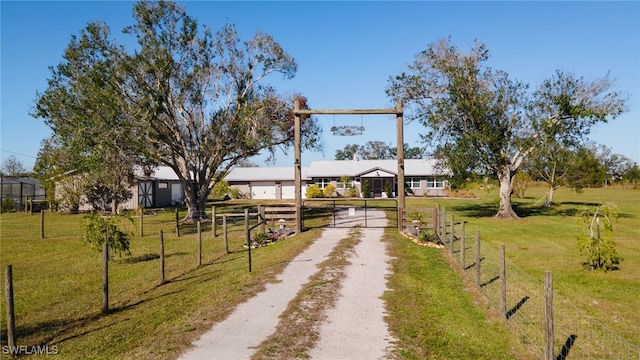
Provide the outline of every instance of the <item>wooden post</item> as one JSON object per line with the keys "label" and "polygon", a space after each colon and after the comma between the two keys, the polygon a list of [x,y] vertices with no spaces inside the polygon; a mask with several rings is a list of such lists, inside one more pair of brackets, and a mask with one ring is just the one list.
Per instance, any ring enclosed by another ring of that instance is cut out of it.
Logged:
{"label": "wooden post", "polygon": [[223,235],[225,250],[227,254],[229,253],[227,228],[227,216],[225,213],[223,216]]}
{"label": "wooden post", "polygon": [[403,207],[399,207],[398,210],[397,216],[398,220],[398,231],[403,232],[404,230],[404,213],[405,209]]}
{"label": "wooden post", "polygon": [[201,266],[202,264],[202,245],[201,226],[201,222],[199,219],[197,222],[197,229],[198,249],[198,266]]}
{"label": "wooden post", "polygon": [[476,251],[475,252],[475,257],[476,279],[476,283],[479,288],[481,285],[481,267],[480,263],[481,259],[480,252],[481,250],[480,233],[479,229],[476,233],[475,244]]}
{"label": "wooden post", "polygon": [[33,201],[31,197],[27,197],[27,201],[28,209],[30,215],[33,215]]}
{"label": "wooden post", "polygon": [[403,120],[403,104],[401,100],[396,100],[396,111],[397,143],[397,175],[398,181],[397,185],[398,191],[397,190],[398,202],[398,208],[405,208],[405,179],[404,172],[405,168],[404,159],[404,136],[403,129],[404,125]]}
{"label": "wooden post", "polygon": [[109,235],[107,232],[107,241],[104,242],[103,247],[103,299],[102,314],[107,314],[109,311],[109,268],[108,261],[109,263],[109,245],[108,241]]}
{"label": "wooden post", "polygon": [[139,231],[141,239],[143,236],[144,238],[144,207],[140,207],[140,220]]}
{"label": "wooden post", "polygon": [[176,207],[175,216],[175,220],[176,236],[179,237],[180,237],[179,217],[179,208]]}
{"label": "wooden post", "polygon": [[545,271],[544,295],[545,297],[545,350],[544,360],[553,360],[554,358],[554,319],[553,294],[553,276],[551,271]]}
{"label": "wooden post", "polygon": [[[258,210],[259,216],[264,220],[266,215],[265,208],[265,206],[263,205],[259,205]],[[261,232],[265,232],[266,231],[266,227],[265,222],[262,222],[261,226],[260,224],[260,230]]]}
{"label": "wooden post", "polygon": [[40,235],[41,239],[44,239],[45,237],[45,226],[44,228],[45,213],[44,209],[41,210],[40,223]]}
{"label": "wooden post", "polygon": [[[302,230],[302,221],[301,214],[302,216],[301,179],[301,119],[300,115],[294,112],[294,170],[295,192],[296,221],[295,226],[296,234],[300,234]],[[294,111],[300,110],[300,105],[299,100],[294,100]]]}
{"label": "wooden post", "polygon": [[464,270],[466,266],[466,254],[465,233],[465,224],[464,220],[461,224],[461,245],[460,264],[462,269]]}
{"label": "wooden post", "polygon": [[441,217],[441,224],[442,228],[441,230],[442,236],[442,240],[444,244],[446,242],[447,232],[446,209],[446,207],[445,206],[442,210]]}
{"label": "wooden post", "polygon": [[451,231],[449,247],[449,252],[452,256],[454,252],[455,228],[454,215],[451,215]]}
{"label": "wooden post", "polygon": [[15,335],[15,323],[14,300],[13,284],[12,275],[12,265],[7,265],[5,273],[5,288],[6,304],[7,326],[7,343],[10,350],[16,346]]}
{"label": "wooden post", "polygon": [[216,207],[214,204],[212,207],[212,237],[215,238],[216,238],[217,234],[216,213]]}
{"label": "wooden post", "polygon": [[434,207],[433,210],[432,221],[433,225],[433,229],[437,236],[439,231],[438,228],[438,207]]}
{"label": "wooden post", "polygon": [[251,243],[249,226],[249,222],[248,209],[245,209],[245,220],[244,224],[245,226],[245,230],[248,252],[248,268],[249,272],[252,272],[252,268],[251,247]]}
{"label": "wooden post", "polygon": [[499,275],[500,279],[500,290],[499,309],[501,316],[506,320],[506,285],[507,287],[506,278],[506,264],[505,249],[505,245],[501,244],[499,247],[499,261],[500,271]]}
{"label": "wooden post", "polygon": [[164,284],[165,282],[165,264],[164,243],[163,230],[160,230],[159,234],[160,248],[160,285]]}

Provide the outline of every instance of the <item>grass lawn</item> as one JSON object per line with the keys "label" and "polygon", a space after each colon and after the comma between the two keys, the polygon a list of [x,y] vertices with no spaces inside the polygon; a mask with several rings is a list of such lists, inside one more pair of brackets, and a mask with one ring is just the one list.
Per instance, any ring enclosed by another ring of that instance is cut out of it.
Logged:
{"label": "grass lawn", "polygon": [[[586,189],[581,195],[562,189],[556,193],[555,206],[549,207],[533,204],[545,194],[544,188],[528,189],[529,198],[514,200],[516,210],[523,218],[514,220],[500,220],[492,218],[497,208],[497,192],[478,192],[479,200],[443,199],[407,199],[407,207],[444,206],[449,216],[454,214],[456,221],[466,220],[466,264],[473,264],[473,238],[477,230],[481,232],[483,252],[488,264],[500,244],[505,244],[507,261],[520,269],[507,275],[514,287],[527,287],[538,281],[537,290],[541,292],[545,271],[553,271],[556,309],[556,343],[561,343],[577,331],[597,332],[598,334],[579,335],[571,352],[580,352],[581,347],[593,346],[598,340],[603,342],[596,345],[608,349],[630,343],[629,347],[621,350],[622,354],[629,353],[637,358],[640,347],[640,290],[640,191],[611,188],[605,189]],[[585,270],[581,265],[582,259],[577,248],[576,236],[587,230],[574,214],[582,206],[593,206],[612,201],[619,206],[619,219],[614,225],[614,235],[618,254],[624,259],[619,270],[606,272]],[[530,301],[522,306],[521,313],[539,311],[543,316],[543,309],[532,309],[536,301]],[[512,298],[508,309],[524,297]],[[527,289],[523,296],[530,296]],[[624,340],[617,339],[617,335],[621,336]]]}
{"label": "grass lawn", "polygon": [[[249,274],[242,219],[229,222],[229,255],[225,252],[219,222],[216,239],[212,239],[210,223],[203,226],[203,266],[197,267],[197,241],[193,226],[182,229],[180,238],[175,235],[175,212],[160,211],[144,218],[144,237],[138,236],[138,223],[126,225],[135,235],[131,243],[132,257],[114,259],[110,266],[110,314],[101,316],[102,292],[101,255],[82,243],[81,216],[46,213],[44,239],[40,239],[40,215],[0,214],[0,261],[3,277],[7,263],[13,266],[18,345],[54,345],[61,356],[71,359],[172,359],[187,348],[191,342],[214,323],[226,317],[236,305],[257,293],[285,267],[288,261],[306,248],[320,233],[318,226],[330,222],[327,212],[317,210],[309,213],[304,224],[311,229],[298,236],[252,252],[253,272]],[[617,333],[635,343],[640,343],[640,298],[640,248],[640,190],[588,189],[580,195],[560,190],[556,196],[558,206],[550,208],[533,206],[533,202],[545,194],[543,189],[533,189],[531,198],[516,201],[517,211],[527,216],[518,220],[500,221],[492,218],[497,202],[496,193],[478,193],[480,200],[407,198],[407,207],[443,206],[458,219],[467,221],[466,233],[482,232],[483,248],[506,244],[507,258],[540,282],[546,269],[554,272],[555,292],[570,299],[574,307],[589,314]],[[519,339],[511,334],[503,321],[497,319],[480,297],[473,297],[473,285],[466,285],[460,271],[451,268],[441,250],[417,246],[391,229],[386,230],[390,253],[397,259],[393,262],[394,275],[388,280],[392,290],[386,296],[391,331],[398,337],[398,357],[412,359],[525,358]],[[624,259],[619,270],[605,273],[585,271],[581,266],[575,239],[583,227],[573,216],[580,205],[616,201],[621,213],[615,231],[618,252]],[[161,228],[165,235],[166,284],[159,286],[158,233]],[[231,212],[240,213],[252,203],[245,201],[220,203],[216,213]],[[2,288],[2,344],[6,345],[6,315]]]}

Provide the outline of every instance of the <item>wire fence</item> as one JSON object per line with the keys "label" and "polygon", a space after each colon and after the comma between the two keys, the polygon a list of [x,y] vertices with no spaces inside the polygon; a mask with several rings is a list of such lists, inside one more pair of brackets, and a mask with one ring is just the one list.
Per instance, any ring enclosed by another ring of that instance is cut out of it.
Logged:
{"label": "wire fence", "polygon": [[464,231],[463,222],[446,221],[446,211],[440,211],[438,231],[445,246],[464,272],[467,277],[476,283],[491,307],[501,315],[528,352],[536,358],[545,359],[640,359],[640,346],[629,341],[607,327],[600,321],[579,308],[569,299],[552,290],[545,292],[545,283],[535,278],[507,259],[501,258],[501,251],[480,240],[480,232],[476,234],[477,239],[471,239]]}

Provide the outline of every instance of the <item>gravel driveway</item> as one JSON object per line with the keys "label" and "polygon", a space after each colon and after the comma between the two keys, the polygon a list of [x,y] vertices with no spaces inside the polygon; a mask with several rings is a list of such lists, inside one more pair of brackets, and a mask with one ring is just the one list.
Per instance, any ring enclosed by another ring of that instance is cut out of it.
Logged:
{"label": "gravel driveway", "polygon": [[[340,294],[334,307],[326,310],[326,321],[319,325],[319,339],[308,354],[312,359],[380,359],[385,357],[392,345],[393,340],[384,321],[385,311],[381,297],[386,289],[389,259],[382,238],[386,219],[382,210],[367,210],[369,228],[361,228],[361,240],[356,246],[340,288]],[[294,259],[277,278],[278,282],[267,285],[265,290],[236,308],[228,318],[217,324],[193,343],[193,347],[178,359],[249,359],[264,340],[274,332],[280,320],[279,316],[286,310],[290,302],[318,269],[317,265],[326,259],[333,248],[350,233],[350,227],[324,229],[320,238]],[[358,210],[355,215],[349,216],[345,208],[338,218],[349,219],[349,225],[364,224],[362,210]]]}

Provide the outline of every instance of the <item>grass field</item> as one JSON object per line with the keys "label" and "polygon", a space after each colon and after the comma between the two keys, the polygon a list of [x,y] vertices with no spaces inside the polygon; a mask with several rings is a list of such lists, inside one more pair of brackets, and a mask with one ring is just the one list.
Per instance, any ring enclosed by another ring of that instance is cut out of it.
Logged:
{"label": "grass field", "polygon": [[[473,246],[473,236],[480,231],[484,249],[495,254],[498,245],[505,244],[507,260],[524,273],[513,274],[517,281],[536,282],[542,284],[545,271],[552,271],[554,279],[554,291],[558,297],[556,304],[566,303],[564,310],[556,313],[556,322],[569,321],[566,326],[577,327],[576,323],[583,321],[596,322],[602,343],[600,347],[614,346],[618,343],[606,338],[620,336],[631,344],[633,358],[637,358],[640,347],[640,303],[640,204],[640,191],[611,188],[607,189],[587,189],[580,195],[567,190],[559,190],[556,195],[557,206],[547,207],[533,204],[546,192],[543,188],[529,189],[529,198],[515,200],[516,210],[523,218],[515,220],[499,220],[492,217],[496,209],[498,199],[495,193],[478,192],[481,200],[440,199],[424,200],[410,199],[407,206],[440,206],[446,208],[448,214],[466,222],[467,239],[471,239],[466,248]],[[611,201],[616,203],[620,212],[618,220],[614,225],[614,234],[618,254],[624,259],[619,270],[606,272],[585,270],[581,265],[582,259],[577,248],[576,236],[585,232],[585,225],[575,217],[576,211],[583,206],[593,206]],[[584,335],[577,339],[574,352],[582,346],[593,346],[584,342],[597,342],[591,338],[587,341]],[[585,312],[590,318],[571,317],[577,312]],[[572,332],[566,330],[565,339]],[[520,280],[529,277],[533,279]]]}
{"label": "grass field", "polygon": [[[222,319],[238,304],[259,291],[320,233],[318,226],[329,222],[327,213],[316,211],[304,223],[312,229],[295,237],[253,252],[253,273],[248,273],[242,221],[230,223],[230,254],[225,253],[219,226],[217,239],[211,239],[210,226],[205,225],[203,266],[197,267],[197,241],[192,229],[182,229],[184,236],[176,237],[174,230],[175,213],[166,210],[144,218],[144,237],[137,236],[137,223],[128,228],[134,235],[131,258],[114,259],[110,266],[111,314],[100,315],[102,300],[101,257],[81,241],[81,216],[46,213],[44,239],[40,239],[40,215],[2,214],[0,218],[0,253],[3,277],[7,263],[13,266],[18,344],[27,346],[42,345],[55,346],[64,358],[95,359],[174,358],[213,323]],[[526,216],[518,220],[500,221],[492,218],[497,200],[494,193],[479,192],[480,200],[430,199],[407,198],[407,206],[423,207],[439,205],[467,223],[467,234],[480,230],[486,246],[506,245],[508,259],[535,278],[541,280],[546,269],[554,272],[555,292],[570,299],[577,308],[588,313],[614,331],[635,344],[640,343],[640,298],[640,248],[640,190],[588,189],[581,195],[562,190],[556,194],[557,207],[547,208],[532,205],[545,191],[534,188],[530,199],[516,200],[517,211]],[[386,235],[390,251],[396,258],[390,284],[393,290],[387,296],[390,328],[399,339],[398,357],[419,359],[486,358],[526,358],[518,338],[513,337],[505,324],[485,309],[483,301],[465,290],[465,284],[438,250],[416,246],[389,228]],[[619,270],[605,273],[585,271],[581,266],[575,239],[582,227],[573,216],[580,205],[616,201],[621,212],[615,231],[618,252],[624,259]],[[161,228],[165,232],[166,284],[159,286],[158,233]],[[219,212],[240,212],[250,202],[221,202]],[[6,345],[6,316],[2,289],[2,344]]]}

